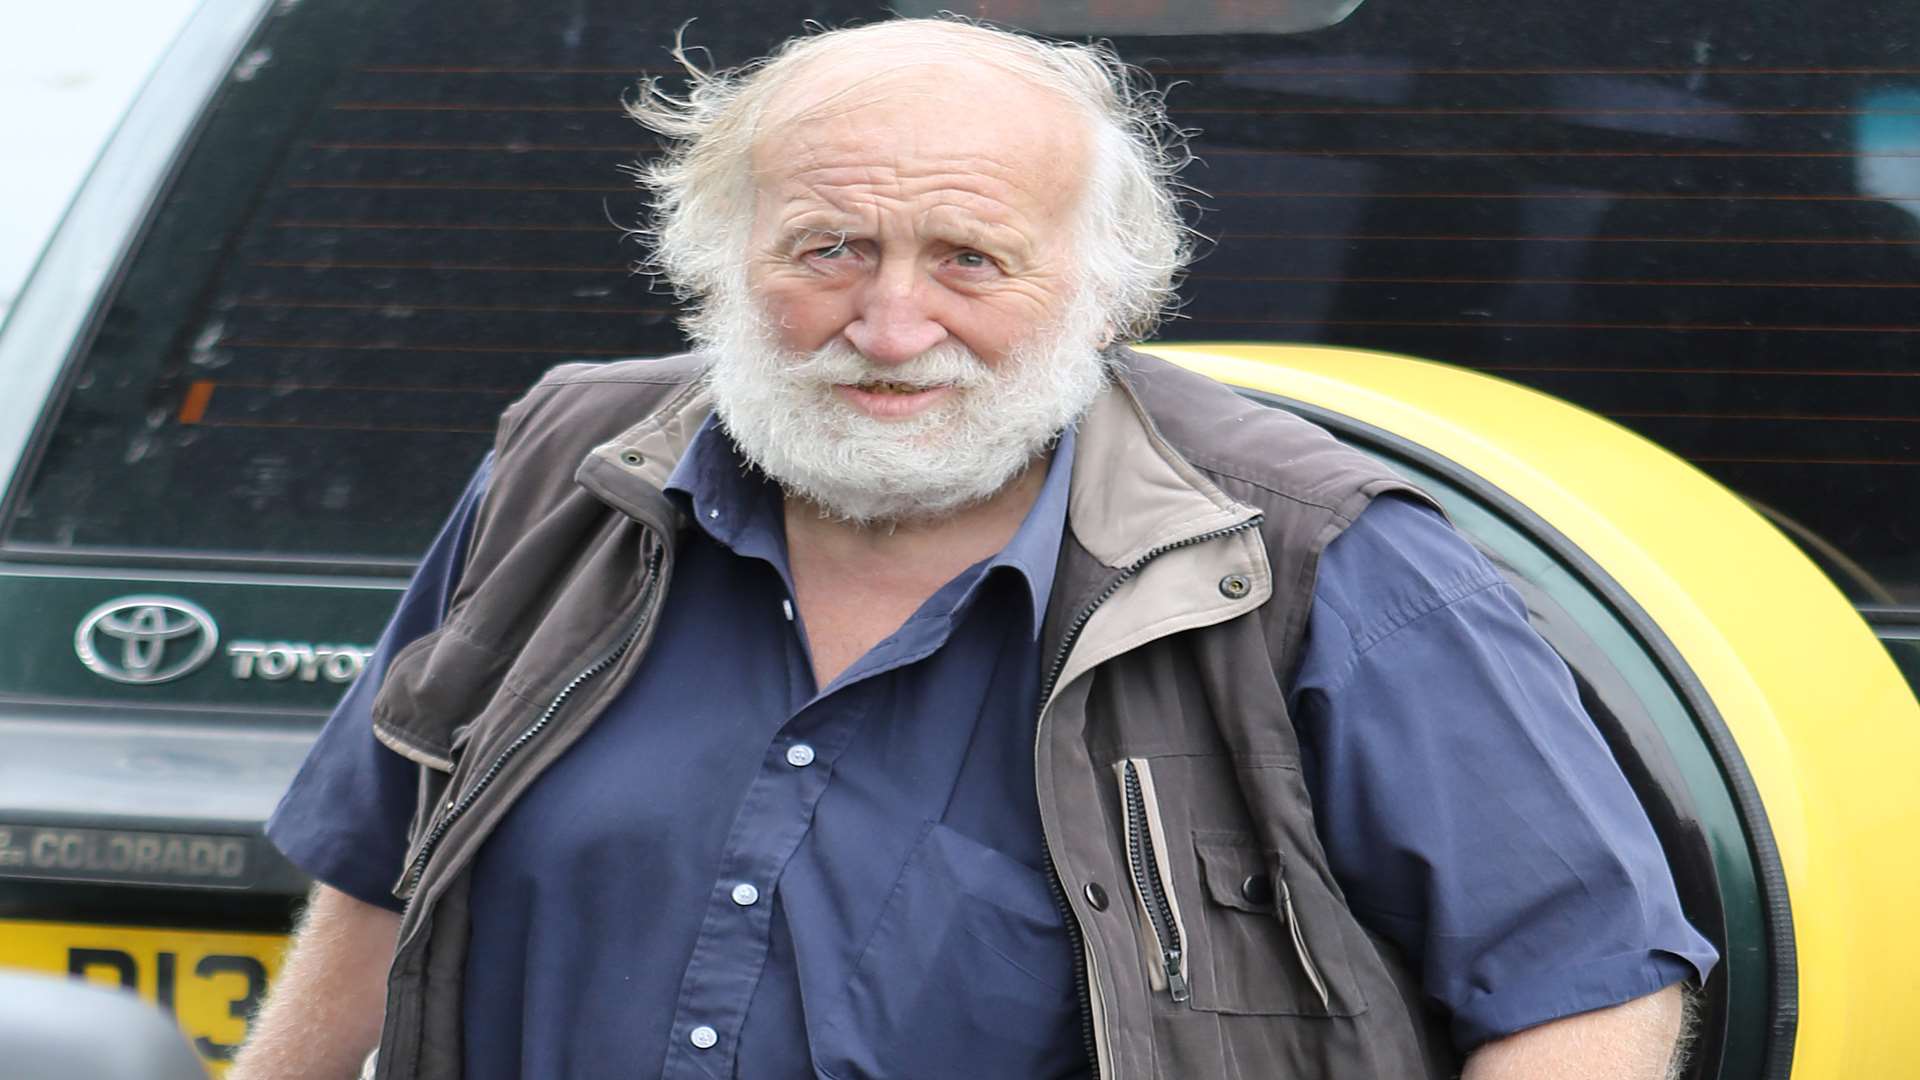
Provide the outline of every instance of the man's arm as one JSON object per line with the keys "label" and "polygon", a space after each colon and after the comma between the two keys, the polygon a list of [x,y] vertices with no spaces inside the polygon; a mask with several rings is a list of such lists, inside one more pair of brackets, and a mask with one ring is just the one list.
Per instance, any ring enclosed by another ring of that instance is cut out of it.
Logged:
{"label": "man's arm", "polygon": [[[1395,498],[1375,501],[1324,553],[1307,645],[1292,688],[1305,778],[1332,871],[1356,917],[1411,957],[1427,995],[1450,1010],[1455,1046],[1484,1048],[1469,1080],[1626,1074],[1625,1037],[1609,1027],[1595,1040],[1590,1025],[1613,1024],[1619,1004],[1658,998],[1656,988],[1706,978],[1715,958],[1713,947],[1687,923],[1660,843],[1632,788],[1581,706],[1578,687],[1559,658],[1529,625],[1524,605],[1492,567],[1430,510]],[[1591,1074],[1572,1068],[1580,1041],[1603,1046],[1607,1068]],[[1669,1039],[1649,1054],[1653,1078],[1665,1067]],[[1516,1068],[1496,1069],[1513,1052]]]}
{"label": "man's arm", "polygon": [[359,678],[345,692],[266,826],[267,838],[308,875],[334,885],[316,884],[283,966],[228,1080],[273,1080],[315,1077],[352,1078],[379,1039],[387,979],[400,917],[393,911],[357,897],[380,900],[404,859],[418,791],[418,766],[385,747],[373,735],[372,706],[392,656],[441,624],[448,610],[491,470],[490,454],[482,463],[420,565]]}
{"label": "man's arm", "polygon": [[1685,1060],[1678,1052],[1685,1013],[1685,999],[1678,985],[1616,1005],[1554,1020],[1484,1044],[1470,1056],[1460,1080],[1668,1080]]}
{"label": "man's arm", "polygon": [[378,1042],[383,1019],[387,976],[397,937],[400,915],[324,885],[317,885],[267,1001],[254,1020],[249,1038],[226,1080],[351,1080]]}

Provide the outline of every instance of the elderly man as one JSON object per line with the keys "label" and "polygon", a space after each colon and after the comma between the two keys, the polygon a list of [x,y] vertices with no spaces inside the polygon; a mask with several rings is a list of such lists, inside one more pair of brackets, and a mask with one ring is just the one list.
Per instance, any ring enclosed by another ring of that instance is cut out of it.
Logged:
{"label": "elderly man", "polygon": [[507,412],[492,453],[418,573],[363,681],[344,700],[269,827],[274,840],[322,883],[236,1077],[350,1077],[370,1055],[378,1077],[1441,1077],[1501,1078],[1662,1077],[1675,1056],[1683,981],[1705,976],[1713,951],[1681,918],[1658,845],[1554,657],[1527,628],[1517,600],[1417,491],[1304,423],[1113,344],[1151,329],[1183,256],[1169,127],[1110,55],[949,21],[904,20],[801,38],[745,72],[699,74],[685,101],[648,91],[633,111],[677,146],[650,168],[659,264],[692,301],[693,356],[559,369]]}

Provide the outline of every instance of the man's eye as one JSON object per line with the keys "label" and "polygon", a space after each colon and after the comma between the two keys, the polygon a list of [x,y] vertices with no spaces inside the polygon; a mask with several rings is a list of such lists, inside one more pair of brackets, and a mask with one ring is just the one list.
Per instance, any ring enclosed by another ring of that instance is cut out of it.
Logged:
{"label": "man's eye", "polygon": [[808,253],[808,258],[821,259],[835,259],[847,253],[849,247],[843,242],[831,246],[814,249]]}
{"label": "man's eye", "polygon": [[954,261],[960,266],[970,269],[979,269],[988,268],[993,265],[992,260],[983,254],[976,251],[961,251],[954,256]]}

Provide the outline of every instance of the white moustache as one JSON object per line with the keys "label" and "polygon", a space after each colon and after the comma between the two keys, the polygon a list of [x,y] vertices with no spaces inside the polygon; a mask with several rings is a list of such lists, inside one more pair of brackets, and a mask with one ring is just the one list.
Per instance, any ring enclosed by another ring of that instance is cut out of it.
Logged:
{"label": "white moustache", "polygon": [[887,384],[916,389],[943,387],[970,389],[984,387],[993,380],[993,373],[972,351],[957,343],[942,343],[909,360],[895,364],[876,363],[845,342],[836,341],[812,353],[793,358],[782,367],[781,374],[791,382],[818,386]]}
{"label": "white moustache", "polygon": [[[946,341],[901,364],[875,362],[839,338],[811,354],[785,349],[745,295],[724,295],[707,314],[713,363],[708,380],[717,413],[740,452],[793,496],[834,517],[861,525],[939,518],[988,500],[1038,459],[1063,429],[1081,416],[1106,383],[1105,363],[1091,344],[1103,315],[1091,302],[1076,300],[1057,330],[1040,331],[996,365],[989,365],[956,341]],[[874,385],[954,388],[933,407],[901,420],[876,420],[842,399],[837,387]]]}

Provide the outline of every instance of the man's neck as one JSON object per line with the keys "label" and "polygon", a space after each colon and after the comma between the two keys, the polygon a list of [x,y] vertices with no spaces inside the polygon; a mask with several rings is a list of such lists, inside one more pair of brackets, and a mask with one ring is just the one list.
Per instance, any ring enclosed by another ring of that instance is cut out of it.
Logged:
{"label": "man's neck", "polygon": [[813,655],[817,685],[824,687],[848,665],[897,628],[939,588],[969,566],[999,553],[1018,531],[1044,487],[1050,457],[1043,455],[992,498],[944,517],[861,526],[820,514],[816,505],[788,497],[784,506],[788,558],[796,595]]}
{"label": "man's neck", "polygon": [[783,503],[789,552],[804,546],[812,557],[884,574],[892,566],[928,569],[938,564],[957,563],[954,572],[1000,551],[1018,530],[1045,484],[1051,452],[1035,459],[1026,470],[988,500],[937,518],[900,520],[861,525],[825,515],[815,504],[788,496]]}

